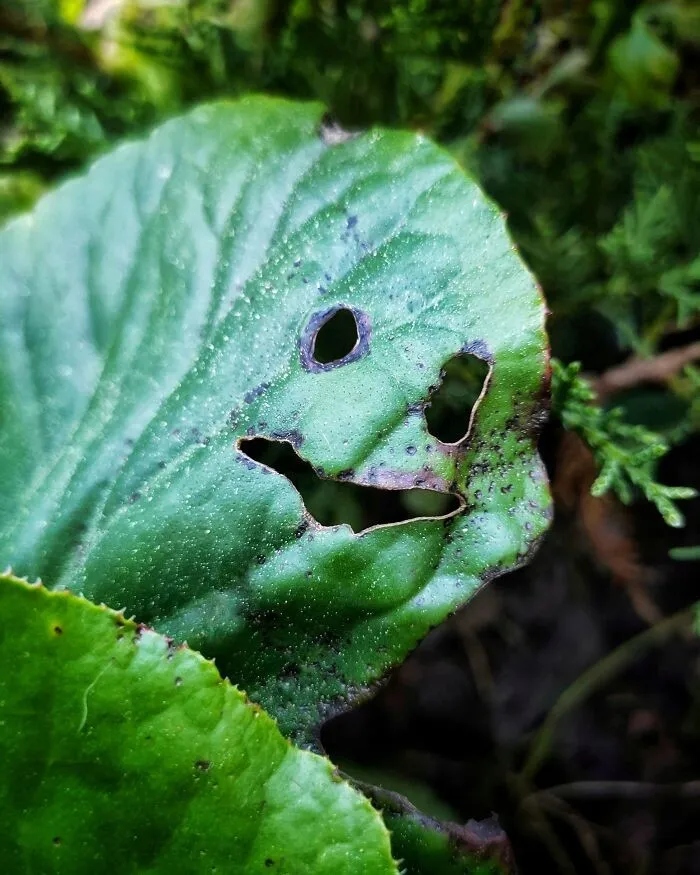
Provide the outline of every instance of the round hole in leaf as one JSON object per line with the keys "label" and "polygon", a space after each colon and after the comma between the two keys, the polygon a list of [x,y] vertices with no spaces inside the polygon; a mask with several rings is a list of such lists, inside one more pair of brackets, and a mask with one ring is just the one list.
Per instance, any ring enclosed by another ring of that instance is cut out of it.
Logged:
{"label": "round hole in leaf", "polygon": [[314,360],[321,365],[337,364],[350,355],[359,343],[359,333],[357,321],[354,312],[348,308],[343,307],[336,310],[329,315],[320,326],[312,343],[311,353]]}
{"label": "round hole in leaf", "polygon": [[490,369],[488,363],[472,354],[462,353],[451,358],[444,366],[440,385],[431,395],[425,410],[425,414],[429,432],[436,438],[445,443],[455,443],[464,438],[468,432],[473,412],[484,388]]}

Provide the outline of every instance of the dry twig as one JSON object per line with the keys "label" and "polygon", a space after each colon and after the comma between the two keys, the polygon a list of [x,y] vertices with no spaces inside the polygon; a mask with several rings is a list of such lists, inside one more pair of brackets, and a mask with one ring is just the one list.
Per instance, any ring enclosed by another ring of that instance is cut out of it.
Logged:
{"label": "dry twig", "polygon": [[622,364],[607,371],[600,376],[590,381],[598,396],[599,401],[603,401],[619,392],[643,383],[665,383],[671,379],[687,365],[700,359],[700,341],[681,347],[675,348],[647,359],[632,357]]}

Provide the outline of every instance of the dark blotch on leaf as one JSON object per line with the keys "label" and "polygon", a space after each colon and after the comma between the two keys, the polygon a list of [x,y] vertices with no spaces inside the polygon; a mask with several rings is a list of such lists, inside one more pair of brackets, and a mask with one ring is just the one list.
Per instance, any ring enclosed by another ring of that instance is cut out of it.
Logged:
{"label": "dark blotch on leaf", "polygon": [[247,470],[255,470],[257,466],[256,466],[254,462],[249,458],[245,454],[239,453],[236,457],[238,461],[242,463]]}
{"label": "dark blotch on leaf", "polygon": [[191,439],[202,446],[208,446],[210,442],[210,438],[202,433],[200,429],[196,427],[192,427],[190,430]]}
{"label": "dark blotch on leaf", "polygon": [[244,401],[249,404],[262,395],[269,386],[270,385],[268,382],[264,382],[244,394]]}
{"label": "dark blotch on leaf", "polygon": [[482,340],[478,339],[469,342],[463,345],[461,352],[464,355],[471,355],[489,364],[493,364],[493,356],[485,342]]}
{"label": "dark blotch on leaf", "polygon": [[209,770],[211,766],[211,762],[204,760],[197,760],[195,763],[195,768],[199,771],[205,772]]}
{"label": "dark blotch on leaf", "polygon": [[303,442],[303,435],[297,429],[280,430],[270,432],[270,438],[277,441],[282,441],[289,442],[292,446],[296,448],[300,447]]}

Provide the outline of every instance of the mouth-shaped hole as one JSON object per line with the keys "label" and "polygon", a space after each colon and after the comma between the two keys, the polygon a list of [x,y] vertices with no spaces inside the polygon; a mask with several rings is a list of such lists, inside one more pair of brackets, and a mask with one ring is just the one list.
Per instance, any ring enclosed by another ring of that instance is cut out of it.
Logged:
{"label": "mouth-shaped hole", "polygon": [[461,502],[457,495],[421,489],[390,490],[358,485],[351,482],[321,478],[309,463],[300,458],[289,442],[257,438],[240,440],[239,449],[253,460],[270,468],[289,479],[301,495],[308,512],[323,526],[349,525],[356,534],[375,526],[426,518],[440,518],[460,510]]}
{"label": "mouth-shaped hole", "polygon": [[461,353],[450,359],[443,368],[443,376],[439,387],[431,396],[425,410],[426,421],[431,435],[444,443],[457,443],[467,435],[474,410],[486,384],[490,369],[489,364],[476,356],[466,353]]}

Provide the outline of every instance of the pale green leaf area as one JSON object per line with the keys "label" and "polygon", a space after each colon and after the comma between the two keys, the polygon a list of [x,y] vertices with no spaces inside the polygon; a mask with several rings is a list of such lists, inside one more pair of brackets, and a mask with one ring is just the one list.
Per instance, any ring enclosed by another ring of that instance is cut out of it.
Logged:
{"label": "pale green leaf area", "polygon": [[[323,135],[321,106],[263,98],[204,106],[159,128],[145,141],[122,146],[39,202],[35,210],[0,232],[0,564],[119,609],[216,659],[218,667],[277,717],[283,731],[307,742],[321,717],[373,682],[489,578],[526,560],[549,521],[550,498],[536,444],[547,378],[543,302],[505,233],[503,218],[448,154],[417,134],[375,130],[349,138]],[[322,476],[391,489],[421,487],[459,496],[460,509],[448,518],[418,519],[356,533],[347,525],[321,527],[307,514],[300,495],[284,476],[250,460],[238,447],[247,435],[291,442]],[[450,446],[429,435],[423,410],[446,362],[466,350],[491,364],[486,387],[465,438]],[[313,362],[313,331],[338,306],[353,310],[362,335],[352,354],[324,368]]]}
{"label": "pale green leaf area", "polygon": [[368,800],[337,777],[329,761],[293,747],[280,733],[271,719],[220,676],[213,665],[192,651],[67,592],[53,593],[3,574],[0,578],[0,758],[3,767],[0,779],[0,855],[4,872],[79,875],[83,873],[275,873],[291,875],[387,875],[398,871],[390,853],[389,834]]}

